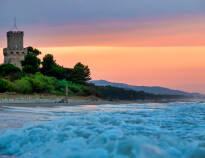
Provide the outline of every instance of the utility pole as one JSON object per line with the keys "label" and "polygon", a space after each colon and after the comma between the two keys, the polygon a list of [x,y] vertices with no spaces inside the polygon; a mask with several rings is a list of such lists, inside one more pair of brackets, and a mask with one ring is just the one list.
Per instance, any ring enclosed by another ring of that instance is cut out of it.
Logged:
{"label": "utility pole", "polygon": [[66,85],[65,90],[66,94],[65,99],[65,103],[68,103],[68,85]]}

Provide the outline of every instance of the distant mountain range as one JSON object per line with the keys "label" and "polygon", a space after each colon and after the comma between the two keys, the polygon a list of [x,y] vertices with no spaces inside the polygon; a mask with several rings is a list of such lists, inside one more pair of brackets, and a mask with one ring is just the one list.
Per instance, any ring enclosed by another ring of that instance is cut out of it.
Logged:
{"label": "distant mountain range", "polygon": [[149,93],[155,94],[172,95],[176,95],[193,96],[201,96],[201,94],[197,93],[190,93],[178,90],[175,90],[167,88],[156,86],[151,87],[147,86],[138,86],[130,85],[122,83],[115,83],[104,80],[94,80],[89,82],[90,83],[92,83],[96,85],[97,86],[110,86],[122,88],[126,89],[130,89],[136,91],[143,91]]}

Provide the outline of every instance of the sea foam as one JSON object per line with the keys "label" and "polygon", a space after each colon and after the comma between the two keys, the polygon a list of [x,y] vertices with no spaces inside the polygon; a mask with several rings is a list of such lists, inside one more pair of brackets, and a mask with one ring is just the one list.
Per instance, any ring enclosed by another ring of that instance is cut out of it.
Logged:
{"label": "sea foam", "polygon": [[98,110],[89,112],[82,112],[68,113],[68,115],[63,114],[63,117],[41,124],[26,126],[15,130],[10,128],[0,135],[0,156],[13,156],[23,158],[57,158],[55,157],[64,158],[149,158],[205,158],[205,105],[202,103],[194,103],[174,103],[155,105],[100,105]]}

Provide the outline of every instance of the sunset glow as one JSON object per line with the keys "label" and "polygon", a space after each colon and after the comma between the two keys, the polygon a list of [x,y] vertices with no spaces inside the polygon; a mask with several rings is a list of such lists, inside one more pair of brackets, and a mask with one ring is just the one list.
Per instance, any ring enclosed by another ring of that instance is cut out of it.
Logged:
{"label": "sunset glow", "polygon": [[38,48],[43,51],[42,57],[46,53],[53,53],[58,63],[68,67],[73,67],[79,60],[83,63],[88,65],[91,69],[92,75],[92,79],[104,79],[117,82],[121,82],[136,85],[159,86],[163,86],[176,89],[180,89],[192,92],[196,91],[199,92],[205,93],[204,89],[205,85],[204,81],[205,75],[205,65],[204,61],[205,57],[205,47],[61,47],[47,48]]}
{"label": "sunset glow", "polygon": [[111,21],[113,22],[106,21],[86,23],[81,23],[66,25],[55,26],[41,25],[37,25],[35,30],[31,30],[33,26],[28,26],[23,29],[27,32],[27,36],[25,38],[27,44],[31,43],[39,47],[44,46],[50,47],[85,46],[90,46],[129,47],[144,46],[142,47],[157,46],[159,47],[164,46],[205,46],[205,24],[204,17],[199,15],[193,16],[183,16],[179,17],[159,18],[154,17],[147,19],[141,20],[135,19],[129,20]]}
{"label": "sunset glow", "polygon": [[205,158],[205,20],[205,0],[0,0],[0,149],[0,157],[38,158],[201,158]]}
{"label": "sunset glow", "polygon": [[[79,61],[90,66],[92,74],[92,79],[103,79],[116,82],[121,82],[136,85],[161,86],[193,92],[198,92],[205,93],[205,21],[204,2],[200,0],[183,0],[179,1],[175,0],[170,1],[158,0],[150,2],[150,0],[138,1],[131,1],[115,0],[98,2],[93,0],[86,0],[72,1],[63,0],[60,2],[53,0],[43,2],[39,0],[29,2],[25,0],[20,0],[23,5],[21,10],[16,10],[11,7],[20,3],[10,0],[2,0],[0,3],[0,22],[1,26],[0,39],[0,45],[1,51],[6,45],[6,32],[11,28],[13,15],[17,16],[19,29],[25,31],[25,46],[33,46],[40,49],[43,53],[41,57],[47,53],[52,53],[59,64],[68,67],[72,67]],[[24,13],[23,9],[29,9],[29,14]],[[0,61],[3,62],[3,56],[1,52]],[[35,8],[41,8],[37,13]]]}

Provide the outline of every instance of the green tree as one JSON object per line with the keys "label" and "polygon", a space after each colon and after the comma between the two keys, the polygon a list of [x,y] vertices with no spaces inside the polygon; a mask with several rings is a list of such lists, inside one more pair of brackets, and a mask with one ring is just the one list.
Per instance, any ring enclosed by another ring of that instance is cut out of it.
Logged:
{"label": "green tree", "polygon": [[33,74],[39,71],[40,63],[40,59],[35,56],[34,54],[30,53],[29,53],[24,57],[24,61],[21,62],[23,68],[23,72],[27,73],[31,73]]}
{"label": "green tree", "polygon": [[41,54],[41,50],[40,52],[39,50],[34,48],[30,46],[28,48],[27,46],[28,53],[31,53],[35,55],[36,56],[40,55]]}
{"label": "green tree", "polygon": [[88,81],[91,80],[90,74],[90,70],[88,66],[86,66],[79,62],[80,63],[77,63],[74,67],[74,68],[71,73],[70,77],[70,81],[74,82],[75,83],[81,84],[85,84],[87,80]]}
{"label": "green tree", "polygon": [[4,79],[1,79],[0,77],[0,93],[9,92],[14,90],[14,86],[13,83]]}
{"label": "green tree", "polygon": [[21,70],[17,67],[11,64],[4,64],[0,65],[0,77],[2,77],[13,81],[14,80],[19,79],[22,75],[22,74]]}
{"label": "green tree", "polygon": [[67,74],[68,70],[62,66],[58,65],[54,59],[53,55],[49,54],[48,54],[46,55],[45,55],[42,62],[42,66],[41,71],[44,75],[56,77],[58,79],[65,79],[67,78]]}
{"label": "green tree", "polygon": [[42,66],[41,72],[45,75],[50,75],[48,74],[51,69],[53,66],[57,66],[56,61],[55,62],[54,58],[52,54],[47,54],[43,57]]}

